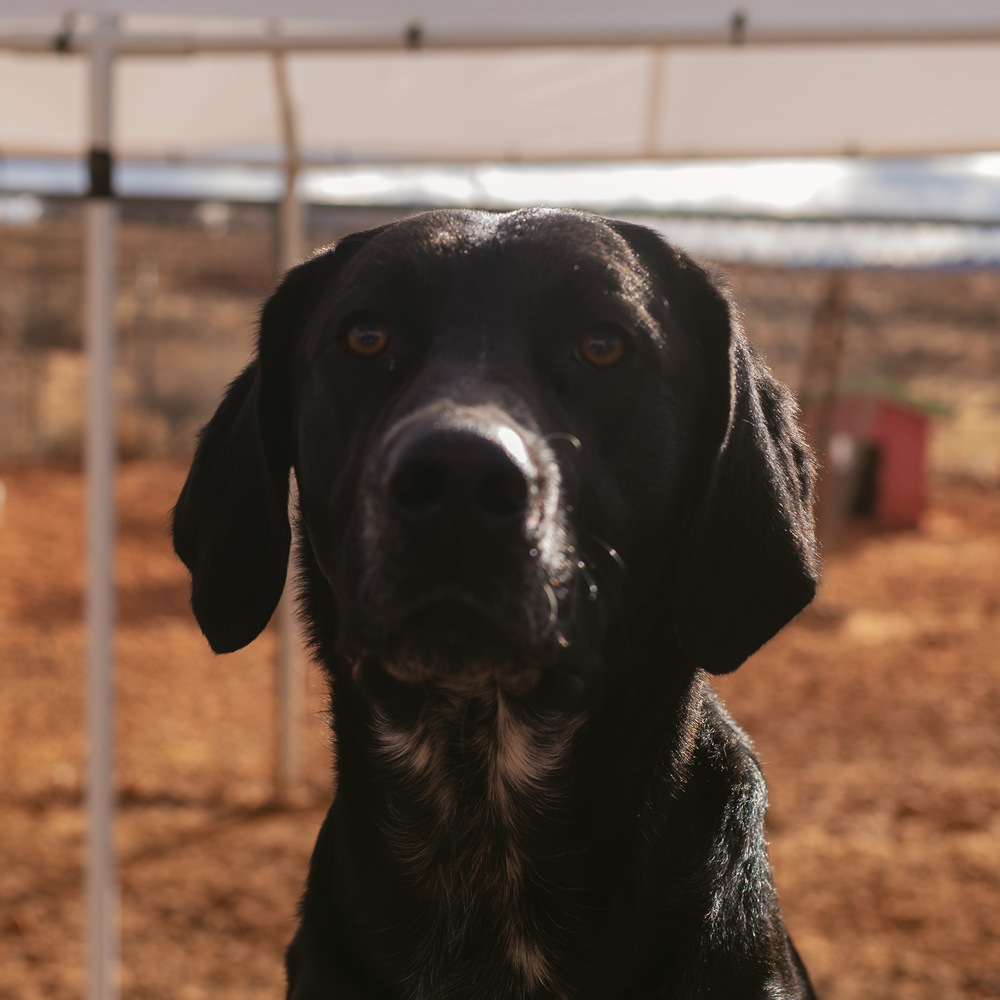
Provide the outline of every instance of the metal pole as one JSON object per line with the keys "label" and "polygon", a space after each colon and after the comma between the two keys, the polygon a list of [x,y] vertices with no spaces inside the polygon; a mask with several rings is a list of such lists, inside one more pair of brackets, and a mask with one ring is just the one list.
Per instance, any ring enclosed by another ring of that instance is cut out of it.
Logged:
{"label": "metal pole", "polygon": [[660,48],[651,50],[650,55],[651,62],[643,142],[643,156],[649,159],[656,159],[659,146],[659,135],[664,103],[663,89],[668,66],[669,50]]}
{"label": "metal pole", "polygon": [[[1000,41],[1000,26],[993,21],[931,29],[903,25],[880,28],[829,28],[821,26],[799,30],[761,29],[729,18],[716,29],[689,30],[665,28],[574,33],[486,31],[478,34],[450,33],[426,30],[415,24],[365,35],[313,31],[306,34],[260,35],[244,33],[233,35],[144,33],[138,32],[122,35],[117,53],[130,56],[163,55],[190,55],[202,53],[319,52],[387,52],[416,49],[446,51],[467,50],[573,49],[594,50],[653,47],[730,47],[737,45],[774,47],[913,44],[928,45],[980,44]],[[1,47],[28,52],[50,53],[54,47],[51,32],[17,32],[0,37]],[[82,50],[74,38],[68,51]]]}
{"label": "metal pole", "polygon": [[[297,637],[297,625],[291,592],[297,575],[294,549],[290,555],[286,585],[278,606],[275,618],[277,644],[275,670],[275,722],[276,726],[275,795],[278,800],[287,803],[294,798],[295,790],[301,786],[302,755],[301,750],[301,737],[305,681],[302,656]],[[294,505],[295,481],[293,476],[291,481],[290,506]]]}
{"label": "metal pole", "polygon": [[287,57],[284,51],[275,51],[272,56],[276,94],[278,99],[279,120],[284,151],[284,188],[280,212],[279,271],[283,272],[301,260],[304,252],[305,234],[304,208],[299,191],[300,154],[295,109],[288,76]]}
{"label": "metal pole", "polygon": [[116,255],[117,208],[112,195],[111,119],[114,48],[118,22],[112,14],[98,16],[90,50],[90,188],[85,219],[85,331],[89,370],[88,408],[85,452],[88,532],[88,579],[86,605],[88,637],[88,679],[87,720],[89,740],[87,799],[88,838],[86,876],[88,991],[89,1000],[115,1000],[118,996],[118,896],[114,850],[114,697],[113,650],[115,603],[113,571],[115,439],[114,402]]}
{"label": "metal pole", "polygon": [[[293,544],[285,587],[275,615],[277,642],[275,669],[275,792],[278,801],[290,801],[302,780],[301,732],[304,709],[304,665],[297,637],[297,626],[291,593],[296,575],[296,558]],[[285,185],[280,209],[278,251],[279,272],[283,272],[301,260],[304,253],[304,209],[298,189],[299,155],[294,108],[288,78],[285,52],[277,51],[273,55],[274,76],[285,156]],[[296,498],[295,480],[292,474],[289,495],[290,516],[294,513]]]}

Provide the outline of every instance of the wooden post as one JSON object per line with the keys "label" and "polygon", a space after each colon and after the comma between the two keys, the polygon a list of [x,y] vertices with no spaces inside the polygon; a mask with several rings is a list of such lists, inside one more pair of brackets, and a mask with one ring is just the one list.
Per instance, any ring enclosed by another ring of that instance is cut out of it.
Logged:
{"label": "wooden post", "polygon": [[802,370],[799,395],[800,404],[811,413],[812,444],[821,463],[821,474],[816,514],[818,534],[825,545],[832,546],[839,535],[840,520],[830,452],[845,343],[848,286],[847,275],[842,271],[834,270],[829,273],[824,291],[815,311]]}

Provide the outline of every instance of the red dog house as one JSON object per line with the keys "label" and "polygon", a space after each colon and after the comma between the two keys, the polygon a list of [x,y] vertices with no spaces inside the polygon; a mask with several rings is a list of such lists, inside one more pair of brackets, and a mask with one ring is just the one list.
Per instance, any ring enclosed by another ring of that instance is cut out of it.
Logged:
{"label": "red dog house", "polygon": [[926,462],[929,422],[927,414],[917,407],[877,394],[860,394],[839,399],[834,405],[827,430],[820,427],[821,415],[817,406],[807,406],[802,416],[814,442],[828,435],[827,453],[821,475],[820,509],[841,524],[863,526],[881,530],[917,528],[926,500]]}

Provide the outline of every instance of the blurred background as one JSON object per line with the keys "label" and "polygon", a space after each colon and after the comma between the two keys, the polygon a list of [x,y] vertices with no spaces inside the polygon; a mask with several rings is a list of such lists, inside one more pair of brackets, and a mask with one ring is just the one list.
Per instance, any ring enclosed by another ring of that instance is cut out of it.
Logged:
{"label": "blurred background", "polygon": [[[842,4],[794,3],[509,3],[506,10],[435,0],[416,12],[395,4],[285,4],[280,22],[264,0],[241,4],[133,1],[112,18],[48,2],[0,0],[0,806],[0,999],[276,997],[305,865],[334,786],[322,683],[279,623],[241,653],[214,658],[189,614],[187,574],[169,550],[168,519],[200,427],[252,350],[257,311],[285,266],[343,235],[432,207],[569,206],[642,221],[708,264],[731,286],[751,339],[793,391],[824,467],[819,509],[827,570],[818,601],[719,689],[757,744],[770,785],[769,841],[787,923],[826,1000],[973,1000],[1000,995],[1000,204],[1000,12],[984,0],[938,8],[908,0]],[[82,886],[95,858],[86,691],[96,671],[83,606],[94,584],[85,513],[94,492],[87,394],[100,343],[114,345],[106,374],[114,405],[114,631],[104,736],[113,733],[113,894],[119,914],[108,921],[111,975],[95,979],[92,912]],[[95,108],[98,52],[112,51],[110,105]],[[112,221],[103,271],[95,265],[94,205]],[[108,323],[94,321],[94,287],[112,288]]]}

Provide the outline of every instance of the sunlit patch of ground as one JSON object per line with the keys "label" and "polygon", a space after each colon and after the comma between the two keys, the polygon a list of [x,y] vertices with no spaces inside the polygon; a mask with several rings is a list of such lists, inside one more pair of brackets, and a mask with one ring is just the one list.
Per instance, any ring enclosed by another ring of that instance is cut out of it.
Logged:
{"label": "sunlit patch of ground", "polygon": [[[739,671],[718,684],[731,710],[755,738],[771,788],[770,846],[786,919],[824,1000],[975,1000],[1000,992],[1000,761],[1000,492],[967,484],[936,486],[923,531],[871,539],[829,559],[820,601]],[[289,810],[271,807],[273,639],[267,634],[244,652],[216,659],[187,613],[186,573],[169,551],[166,518],[185,474],[180,464],[141,462],[124,465],[120,477],[118,685],[122,950],[125,996],[153,1000],[269,1000],[282,994],[281,953],[290,933],[306,862],[329,798],[329,751],[323,725],[321,683],[312,675],[305,734],[307,790],[302,803]],[[82,482],[72,469],[8,470],[1,473],[9,494],[0,539],[0,992],[2,1000],[78,1000],[83,980],[81,870],[84,827],[80,796],[83,769]]]}

